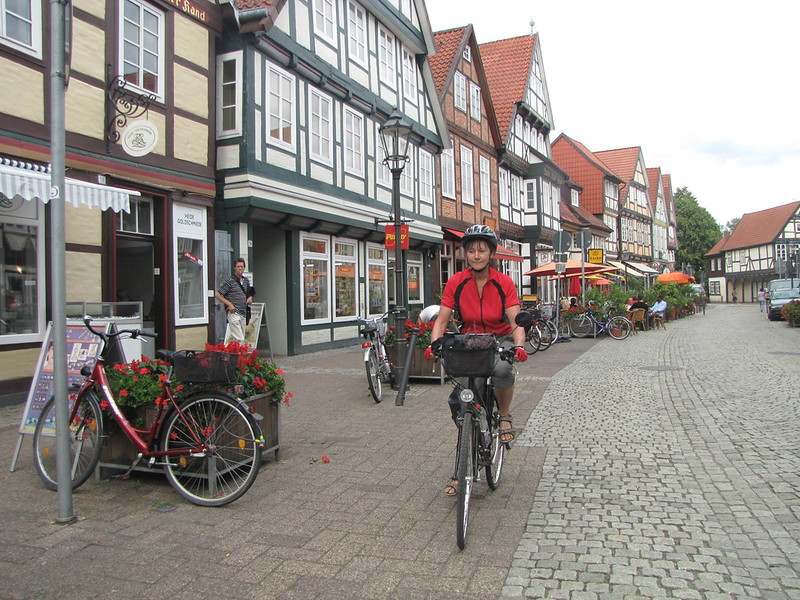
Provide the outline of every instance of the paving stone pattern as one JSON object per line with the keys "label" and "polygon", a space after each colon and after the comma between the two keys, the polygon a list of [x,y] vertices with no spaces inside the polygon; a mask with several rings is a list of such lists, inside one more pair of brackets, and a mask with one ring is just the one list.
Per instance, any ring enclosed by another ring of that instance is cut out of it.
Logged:
{"label": "paving stone pattern", "polygon": [[800,599],[800,422],[798,404],[800,385],[800,332],[783,322],[770,323],[753,306],[711,306],[705,316],[698,315],[667,324],[667,331],[644,332],[621,343],[603,342],[556,375],[529,419],[519,443],[548,449],[525,534],[514,556],[502,594],[504,598],[566,598],[574,600],[613,598],[671,598],[720,600],[734,598]]}

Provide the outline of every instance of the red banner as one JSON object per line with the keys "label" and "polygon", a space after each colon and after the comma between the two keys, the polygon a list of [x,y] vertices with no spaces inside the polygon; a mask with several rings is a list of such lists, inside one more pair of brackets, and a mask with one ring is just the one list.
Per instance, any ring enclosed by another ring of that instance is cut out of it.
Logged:
{"label": "red banner", "polygon": [[[385,228],[385,248],[388,250],[392,250],[396,248],[395,225],[387,225]],[[401,238],[401,249],[405,250],[409,249],[409,226],[404,224],[400,226]]]}

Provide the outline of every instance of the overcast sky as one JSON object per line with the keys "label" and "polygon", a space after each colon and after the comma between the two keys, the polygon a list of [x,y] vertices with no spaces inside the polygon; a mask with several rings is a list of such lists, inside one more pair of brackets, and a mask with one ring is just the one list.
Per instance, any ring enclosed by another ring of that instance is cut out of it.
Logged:
{"label": "overcast sky", "polygon": [[798,73],[800,6],[799,0],[766,0],[757,4],[736,0],[427,0],[426,5],[434,32],[472,23],[479,43],[531,34],[530,20],[540,38],[554,126],[551,142],[562,132],[586,145],[592,152],[641,145],[647,169],[657,167],[672,176],[673,190],[685,186],[722,226],[736,216],[800,200],[800,77]]}

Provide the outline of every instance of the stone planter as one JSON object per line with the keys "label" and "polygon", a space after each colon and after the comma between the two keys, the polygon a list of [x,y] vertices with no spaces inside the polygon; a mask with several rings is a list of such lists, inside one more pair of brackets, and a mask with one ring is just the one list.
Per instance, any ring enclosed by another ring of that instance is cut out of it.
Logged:
{"label": "stone planter", "polygon": [[[274,460],[280,459],[281,434],[281,417],[280,404],[272,402],[273,392],[248,397],[244,402],[251,409],[250,413],[257,413],[263,417],[258,423],[262,431],[266,444],[262,450],[262,457],[266,458],[271,453]],[[107,428],[111,428],[111,432],[107,431],[98,466],[97,479],[103,478],[101,469],[116,470],[127,470],[136,458],[137,451],[134,445],[111,419],[107,418],[105,422]],[[141,429],[149,429],[157,413],[155,408],[143,409],[145,424]],[[163,472],[160,467],[152,469],[146,466],[146,462],[142,460],[135,470],[149,472]]]}
{"label": "stone planter", "polygon": [[[416,347],[413,350],[413,356],[409,374],[410,378],[416,378],[436,380],[443,384],[444,378],[441,363],[426,360],[424,354],[426,350]],[[395,350],[393,346],[387,347],[387,353],[393,365],[396,364]]]}

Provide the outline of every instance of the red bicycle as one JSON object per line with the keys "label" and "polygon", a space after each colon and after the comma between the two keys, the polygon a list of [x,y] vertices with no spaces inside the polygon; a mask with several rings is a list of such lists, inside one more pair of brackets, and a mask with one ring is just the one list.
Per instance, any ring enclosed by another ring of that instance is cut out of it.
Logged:
{"label": "red bicycle", "polygon": [[[110,408],[110,415],[139,451],[128,473],[144,458],[149,467],[162,466],[169,481],[179,494],[192,503],[204,506],[221,506],[236,500],[248,490],[256,479],[261,462],[262,434],[256,418],[240,399],[226,391],[200,388],[181,401],[177,401],[169,382],[173,372],[182,383],[206,384],[234,381],[238,356],[226,353],[158,350],[157,357],[171,364],[168,375],[162,378],[159,399],[153,399],[158,411],[149,430],[137,429],[132,426],[119,407],[109,385],[104,364],[123,335],[135,338],[155,335],[136,329],[107,333],[92,329],[90,317],[83,319],[87,328],[104,342],[100,357],[93,368],[88,366],[81,371],[85,378],[78,391],[70,394],[69,433],[71,476],[73,490],[87,481],[98,464],[106,430],[102,407]],[[45,405],[37,423],[33,439],[35,465],[38,473],[48,489],[57,490],[57,468],[55,418],[55,398],[51,397]]]}

